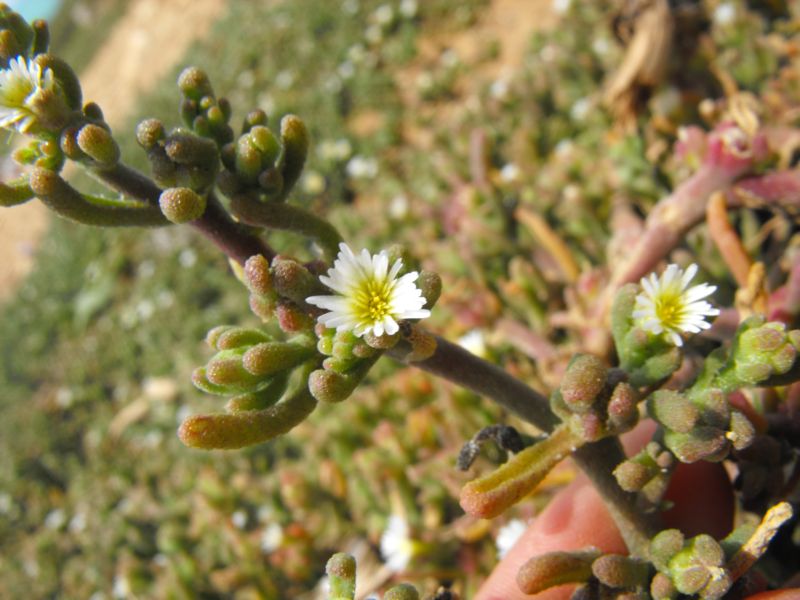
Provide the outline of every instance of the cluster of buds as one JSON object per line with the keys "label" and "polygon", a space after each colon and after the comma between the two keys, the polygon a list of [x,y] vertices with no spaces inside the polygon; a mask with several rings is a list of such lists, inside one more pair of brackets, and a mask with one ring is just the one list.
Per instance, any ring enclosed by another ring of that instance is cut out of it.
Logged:
{"label": "cluster of buds", "polygon": [[706,534],[701,534],[687,540],[678,529],[669,529],[661,532],[654,537],[650,546],[651,560],[658,572],[651,581],[650,592],[654,600],[665,600],[675,598],[679,594],[698,595],[702,598],[721,598],[733,584],[731,574],[726,567],[726,554],[723,546],[712,537]]}
{"label": "cluster of buds", "polygon": [[382,350],[386,348],[386,344],[396,343],[395,336],[365,336],[358,338],[350,331],[336,331],[318,323],[316,330],[318,337],[317,350],[326,357],[323,362],[323,368],[313,372],[309,380],[309,386],[314,397],[323,402],[339,402],[349,397],[380,356]]}
{"label": "cluster of buds", "polygon": [[789,503],[780,503],[769,510],[760,523],[745,522],[720,541],[704,533],[688,539],[677,529],[662,530],[651,539],[647,550],[648,560],[637,557],[603,553],[594,547],[573,551],[557,551],[535,556],[522,565],[517,575],[517,585],[525,594],[536,594],[553,587],[565,584],[583,584],[573,597],[610,598],[652,598],[656,600],[672,600],[685,596],[713,599],[721,598],[730,591],[735,582],[764,552],[777,531],[793,514]]}
{"label": "cluster of buds", "polygon": [[571,361],[559,387],[550,397],[551,410],[566,424],[579,433],[580,437],[587,442],[594,442],[611,435],[618,435],[631,429],[638,422],[637,396],[633,388],[625,381],[626,377],[625,373],[617,369],[608,369],[599,358],[591,355],[577,355]]}
{"label": "cluster of buds", "polygon": [[[196,387],[207,393],[230,397],[226,405],[227,413],[193,416],[183,422],[178,435],[187,445],[202,448],[237,448],[263,442],[289,430],[309,415],[316,403],[307,391],[306,379],[315,361],[316,352],[308,337],[300,336],[287,341],[277,340],[260,329],[223,326],[211,329],[207,337],[208,344],[217,351],[205,367],[196,368],[191,379]],[[291,372],[302,366],[294,380],[294,385],[290,385]]]}
{"label": "cluster of buds", "polygon": [[800,330],[787,331],[785,323],[769,321],[762,315],[754,315],[743,322],[738,330],[727,361],[714,375],[714,385],[727,392],[747,386],[768,386],[781,385],[796,379],[796,372],[800,367],[796,359],[800,344]]}
{"label": "cluster of buds", "polygon": [[221,190],[229,197],[246,196],[266,202],[284,202],[301,175],[306,158],[309,144],[308,132],[302,120],[293,115],[286,115],[280,122],[280,133],[277,137],[268,126],[268,117],[262,110],[254,110],[245,117],[239,137],[221,147],[221,153],[224,169],[219,181]]}
{"label": "cluster of buds", "polygon": [[662,425],[664,430],[664,443],[682,463],[690,463],[702,460],[717,462],[726,458],[732,448],[740,449],[749,446],[755,433],[752,423],[742,412],[731,407],[724,392],[715,388],[693,388],[685,393],[669,390],[660,390],[651,395],[647,403],[648,414]]}
{"label": "cluster of buds", "polygon": [[657,442],[651,441],[639,453],[623,462],[615,469],[614,474],[618,482],[623,489],[630,492],[640,492],[647,503],[648,507],[655,507],[659,505],[667,488],[672,470],[675,464],[674,455]]}

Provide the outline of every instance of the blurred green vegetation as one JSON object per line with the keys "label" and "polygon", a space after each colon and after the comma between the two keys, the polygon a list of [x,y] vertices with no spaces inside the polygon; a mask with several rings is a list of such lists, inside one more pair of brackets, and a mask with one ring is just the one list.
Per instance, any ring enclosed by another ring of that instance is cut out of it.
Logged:
{"label": "blurred green vegetation", "polygon": [[[367,565],[361,574],[379,571],[378,538],[390,514],[403,513],[429,550],[404,576],[431,591],[438,582],[452,581],[468,599],[494,563],[496,527],[465,520],[454,498],[464,479],[452,466],[461,443],[482,427],[505,416],[485,402],[422,375],[380,362],[366,386],[344,405],[320,408],[309,422],[272,444],[241,452],[205,453],[184,448],[173,433],[186,414],[214,410],[214,400],[191,388],[189,373],[210,355],[202,342],[206,330],[221,323],[254,324],[245,291],[231,275],[225,258],[186,228],[140,231],[100,231],[55,220],[38,250],[36,268],[4,307],[0,328],[0,555],[0,597],[296,598],[316,587],[332,551],[352,551]],[[554,374],[525,355],[514,339],[490,331],[500,319],[511,319],[558,343],[566,356],[581,333],[549,324],[547,313],[566,309],[560,293],[566,282],[528,233],[509,221],[515,206],[531,206],[556,228],[585,270],[604,264],[612,199],[622,197],[645,213],[680,170],[661,155],[646,155],[655,142],[674,142],[674,129],[643,127],[642,135],[611,134],[612,118],[599,106],[598,89],[621,56],[597,4],[575,0],[556,30],[532,34],[522,64],[507,72],[495,65],[499,38],[475,40],[486,47],[467,63],[446,43],[478,22],[487,0],[233,2],[206,38],[197,42],[180,66],[138,104],[135,118],[117,132],[125,161],[142,169],[147,165],[132,133],[138,120],[154,116],[178,125],[176,75],[188,63],[206,68],[217,93],[232,100],[236,121],[256,106],[267,111],[274,125],[289,111],[306,119],[315,143],[295,201],[330,214],[352,246],[375,248],[405,241],[425,264],[443,275],[446,289],[430,325],[454,340],[471,332],[483,337],[488,356],[546,392]],[[126,3],[109,1],[91,34],[63,23],[54,27],[54,49],[81,67]],[[756,14],[743,15],[732,25],[712,29],[726,61],[744,39],[771,26]],[[478,129],[485,135],[490,185],[477,186],[469,155]],[[771,60],[734,63],[749,87],[757,90],[771,73]],[[272,238],[282,252],[309,255],[304,241],[285,235]],[[698,117],[659,108],[657,93],[648,114],[683,123]],[[421,40],[440,40],[444,52],[420,54]],[[713,273],[720,260],[709,252],[699,260]]]}

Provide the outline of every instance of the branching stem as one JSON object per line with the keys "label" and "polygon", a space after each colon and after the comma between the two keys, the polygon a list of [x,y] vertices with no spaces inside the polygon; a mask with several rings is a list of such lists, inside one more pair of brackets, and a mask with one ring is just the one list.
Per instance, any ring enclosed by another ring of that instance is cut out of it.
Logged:
{"label": "branching stem", "polygon": [[[221,249],[228,257],[242,264],[251,256],[259,254],[270,260],[277,254],[250,229],[231,220],[220,205],[213,192],[208,195],[206,210],[202,217],[190,224]],[[127,196],[152,204],[157,205],[162,190],[151,180],[141,173],[122,164],[117,164],[111,168],[96,169],[92,172],[102,181],[111,187]]]}

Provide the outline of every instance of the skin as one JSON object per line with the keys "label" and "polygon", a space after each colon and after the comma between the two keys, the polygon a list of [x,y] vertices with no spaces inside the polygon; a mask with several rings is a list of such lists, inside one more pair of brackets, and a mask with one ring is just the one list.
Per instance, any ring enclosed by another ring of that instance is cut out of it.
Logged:
{"label": "skin", "polygon": [[[535,518],[527,530],[496,568],[475,596],[475,600],[567,600],[575,587],[568,585],[556,587],[536,595],[524,595],[517,587],[516,576],[519,569],[531,556],[558,550],[578,550],[592,545],[610,553],[626,553],[625,545],[601,499],[586,479],[581,476],[556,496],[542,513]],[[732,487],[728,477],[721,465],[703,462],[690,465],[680,465],[673,476],[667,498],[675,503],[674,507],[663,514],[665,528],[677,527],[690,537],[702,532],[708,533],[719,539],[732,529],[734,506]],[[637,451],[650,439],[654,428],[653,422],[644,422],[622,440],[629,455]],[[785,600],[791,596],[761,596],[758,600]],[[800,593],[793,597],[800,600]]]}

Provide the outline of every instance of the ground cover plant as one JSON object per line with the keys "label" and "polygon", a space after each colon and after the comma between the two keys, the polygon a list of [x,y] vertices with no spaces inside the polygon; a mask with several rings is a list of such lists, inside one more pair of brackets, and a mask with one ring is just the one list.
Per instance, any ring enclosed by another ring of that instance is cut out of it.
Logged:
{"label": "ground cover plant", "polygon": [[[303,597],[322,579],[327,557],[331,597],[353,597],[356,557],[363,586],[392,598],[474,596],[494,564],[495,544],[546,503],[551,489],[575,473],[561,461],[570,454],[607,501],[630,555],[583,547],[530,556],[517,575],[521,594],[574,582],[581,597],[722,597],[785,584],[798,570],[792,505],[797,499],[798,312],[796,15],[780,3],[757,9],[730,3],[645,4],[616,13],[617,47],[606,12],[589,2],[560,3],[563,28],[533,37],[523,68],[495,79],[461,107],[458,92],[470,70],[490,65],[497,50],[491,39],[469,66],[453,51],[417,58],[418,39],[452,9],[451,2],[288,3],[265,9],[234,2],[216,37],[195,52],[174,86],[142,106],[135,135],[111,134],[99,106],[84,102],[74,71],[50,51],[45,24],[28,25],[4,9],[0,124],[33,139],[14,155],[26,170],[2,188],[3,205],[37,200],[73,222],[130,229],[90,234],[86,228],[59,222],[40,250],[39,266],[3,319],[3,493],[4,585],[13,594],[54,595]],[[733,532],[680,531],[659,521],[670,476],[698,462],[736,483],[716,512],[738,511]],[[659,424],[648,445],[626,461],[617,439],[645,415]],[[485,5],[460,2],[450,35],[477,22]],[[69,183],[59,175],[65,162],[77,162],[119,197],[79,177]],[[241,34],[225,44],[232,23]]]}

